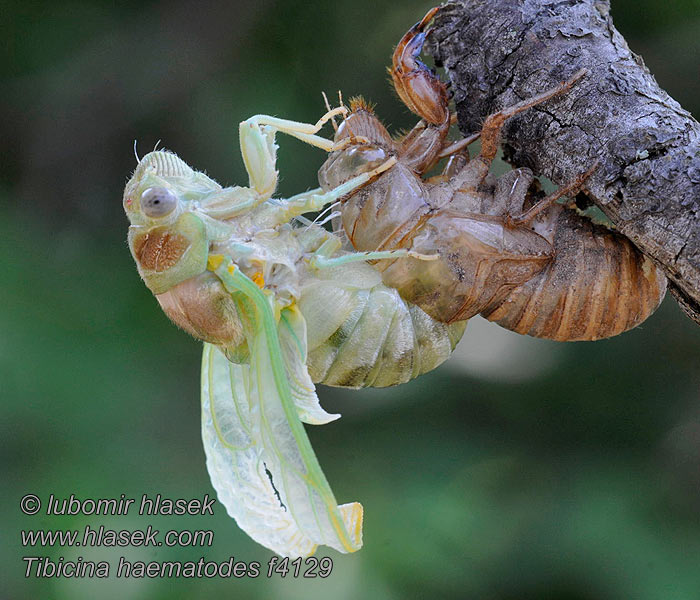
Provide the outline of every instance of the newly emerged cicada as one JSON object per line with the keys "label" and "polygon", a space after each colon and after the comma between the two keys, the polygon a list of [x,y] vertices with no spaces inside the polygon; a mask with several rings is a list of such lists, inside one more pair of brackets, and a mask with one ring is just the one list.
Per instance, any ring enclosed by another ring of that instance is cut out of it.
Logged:
{"label": "newly emerged cicada", "polygon": [[326,413],[319,405],[313,382],[345,387],[384,386],[402,383],[436,367],[447,358],[464,331],[465,322],[448,325],[435,320],[382,283],[380,273],[365,261],[397,256],[397,252],[348,253],[337,236],[300,216],[317,210],[363,185],[394,162],[349,179],[333,190],[316,189],[287,199],[272,198],[277,182],[275,132],[281,129],[309,142],[327,119],[346,110],[338,107],[313,126],[259,115],[240,124],[241,149],[250,180],[249,187],[223,187],[170,152],[154,151],[142,158],[126,187],[123,202],[130,224],[128,240],[140,274],[171,320],[205,343],[202,367],[202,433],[210,476],[221,502],[251,538],[285,556],[310,555],[320,543],[344,552],[356,551],[362,544],[362,506],[357,502],[338,506],[301,423],[324,424],[340,416]]}
{"label": "newly emerged cicada", "polygon": [[[377,263],[385,284],[399,291],[403,298],[416,304],[440,322],[452,323],[479,314],[515,332],[561,341],[598,339],[616,335],[639,325],[659,306],[666,292],[666,279],[661,270],[626,238],[555,202],[563,196],[579,191],[590,172],[546,198],[535,201],[531,189],[534,176],[528,168],[515,169],[496,179],[488,173],[497,152],[501,129],[508,118],[569,91],[586,72],[582,70],[557,87],[488,116],[479,134],[453,144],[446,140],[451,122],[446,86],[418,60],[428,25],[437,10],[433,9],[405,34],[394,52],[391,73],[395,89],[405,105],[422,119],[412,131],[397,140],[391,137],[368,104],[359,98],[351,102],[351,112],[336,131],[335,147],[319,172],[319,183],[327,191],[394,158],[398,162],[341,202],[342,226],[353,246],[360,251],[404,249],[441,258],[431,262],[404,257]],[[441,158],[452,155],[441,175],[430,178],[423,177]],[[470,160],[466,145],[481,137],[481,152]]]}

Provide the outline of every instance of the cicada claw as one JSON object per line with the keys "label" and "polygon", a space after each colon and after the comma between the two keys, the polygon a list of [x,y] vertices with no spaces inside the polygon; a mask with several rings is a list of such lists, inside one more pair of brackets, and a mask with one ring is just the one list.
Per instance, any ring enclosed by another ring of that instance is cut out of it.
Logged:
{"label": "cicada claw", "polygon": [[429,123],[435,125],[439,125],[445,122],[450,117],[448,108],[449,100],[446,85],[424,64],[417,58],[421,51],[426,36],[425,29],[438,11],[440,7],[434,7],[427,13],[423,19],[408,30],[395,49],[393,56],[392,66],[389,70],[396,90],[399,96],[409,109]]}

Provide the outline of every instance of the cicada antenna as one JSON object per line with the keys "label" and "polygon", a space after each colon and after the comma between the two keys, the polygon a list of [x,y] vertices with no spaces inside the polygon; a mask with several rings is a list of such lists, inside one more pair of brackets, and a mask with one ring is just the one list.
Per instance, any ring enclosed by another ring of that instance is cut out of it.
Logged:
{"label": "cicada antenna", "polygon": [[155,144],[153,149],[154,153],[156,151],[158,147],[161,142],[160,138]]}
{"label": "cicada antenna", "polygon": [[[322,96],[324,100],[325,106],[328,112],[330,112],[331,108],[327,97],[324,91],[322,91]],[[335,121],[335,117],[334,115],[331,119],[332,126],[335,132],[337,133],[338,129],[338,127]]]}
{"label": "cicada antenna", "polygon": [[137,148],[137,141],[136,138],[134,141],[133,148],[134,154],[138,165],[141,161],[141,160],[138,155]]}
{"label": "cicada antenna", "polygon": [[[339,106],[344,106],[344,104],[341,90],[338,90],[338,96]],[[343,121],[346,121],[346,115],[343,115]]]}

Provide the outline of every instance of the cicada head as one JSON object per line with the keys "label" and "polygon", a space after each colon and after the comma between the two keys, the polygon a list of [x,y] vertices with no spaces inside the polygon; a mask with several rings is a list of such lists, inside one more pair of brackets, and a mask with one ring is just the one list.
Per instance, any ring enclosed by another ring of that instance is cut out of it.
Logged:
{"label": "cicada head", "polygon": [[154,151],[143,157],[125,188],[123,204],[130,223],[128,243],[139,272],[147,286],[154,294],[164,311],[173,322],[199,339],[217,344],[237,355],[245,354],[241,349],[245,342],[234,302],[216,277],[207,270],[207,259],[211,242],[211,232],[204,212],[200,210],[201,202],[222,188],[218,183],[190,167],[172,152]]}
{"label": "cicada head", "polygon": [[129,245],[140,274],[151,291],[155,294],[163,293],[179,283],[205,271],[209,244],[206,227],[201,218],[194,212],[199,198],[221,187],[203,174],[195,171],[173,153],[165,151],[153,151],[142,158],[125,189],[123,200],[124,208],[131,225],[129,232]]}

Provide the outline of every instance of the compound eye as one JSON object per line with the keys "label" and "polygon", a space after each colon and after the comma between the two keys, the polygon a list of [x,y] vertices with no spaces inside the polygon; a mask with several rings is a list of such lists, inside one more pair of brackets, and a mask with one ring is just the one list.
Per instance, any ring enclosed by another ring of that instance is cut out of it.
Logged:
{"label": "compound eye", "polygon": [[140,203],[142,212],[149,217],[156,218],[163,217],[171,213],[177,206],[178,200],[175,194],[166,188],[156,187],[146,189],[142,194]]}

